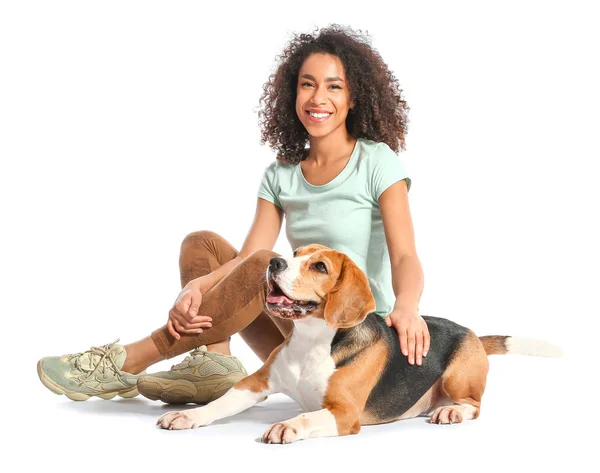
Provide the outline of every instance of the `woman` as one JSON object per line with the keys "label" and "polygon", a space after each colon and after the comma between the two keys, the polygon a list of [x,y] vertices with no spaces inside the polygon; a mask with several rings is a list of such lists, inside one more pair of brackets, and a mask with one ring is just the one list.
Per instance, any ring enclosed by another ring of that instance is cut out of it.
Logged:
{"label": "woman", "polygon": [[[238,332],[263,362],[272,350],[282,342],[291,329],[291,322],[269,317],[263,310],[267,293],[265,272],[271,258],[279,255],[273,251],[285,214],[288,240],[293,248],[316,242],[346,253],[367,274],[377,305],[376,310],[399,334],[402,351],[412,364],[420,365],[429,347],[429,332],[417,309],[423,286],[423,273],[416,251],[407,194],[411,184],[395,153],[404,147],[408,108],[395,78],[366,37],[348,28],[333,25],[314,34],[295,35],[281,55],[279,67],[264,88],[260,118],[263,141],[277,151],[277,160],[266,169],[259,190],[255,218],[240,253],[215,232],[195,232],[183,240],[180,257],[181,292],[169,314],[167,324],[142,340],[125,346],[114,343],[72,355],[43,358],[38,364],[38,376],[48,388],[78,401],[95,395],[107,399],[117,396],[134,397],[139,391],[147,397],[168,402],[210,402],[247,374],[240,361],[229,353],[230,336]],[[184,361],[166,372],[139,376],[148,366],[199,346]]]}

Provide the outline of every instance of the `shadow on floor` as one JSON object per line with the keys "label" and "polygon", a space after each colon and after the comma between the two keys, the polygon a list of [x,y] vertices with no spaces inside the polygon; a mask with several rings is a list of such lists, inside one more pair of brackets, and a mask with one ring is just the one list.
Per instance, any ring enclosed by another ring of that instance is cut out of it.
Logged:
{"label": "shadow on floor", "polygon": [[[192,409],[200,406],[190,404],[184,405],[166,404],[156,401],[152,401],[140,398],[128,399],[116,399],[110,400],[91,399],[83,402],[70,401],[60,404],[60,408],[73,412],[88,415],[139,415],[157,419],[165,413],[171,411]],[[302,411],[299,405],[292,400],[284,397],[280,397],[276,399],[268,399],[245,411],[234,416],[216,421],[212,425],[227,424],[233,422],[272,423],[298,416]]]}

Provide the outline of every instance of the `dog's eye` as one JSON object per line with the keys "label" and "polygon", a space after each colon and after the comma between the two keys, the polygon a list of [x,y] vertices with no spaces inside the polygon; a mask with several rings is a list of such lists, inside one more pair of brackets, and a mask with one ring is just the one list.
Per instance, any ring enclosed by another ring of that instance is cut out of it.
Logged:
{"label": "dog's eye", "polygon": [[322,262],[317,262],[313,264],[312,263],[311,268],[313,268],[320,272],[327,274],[327,269],[326,265]]}

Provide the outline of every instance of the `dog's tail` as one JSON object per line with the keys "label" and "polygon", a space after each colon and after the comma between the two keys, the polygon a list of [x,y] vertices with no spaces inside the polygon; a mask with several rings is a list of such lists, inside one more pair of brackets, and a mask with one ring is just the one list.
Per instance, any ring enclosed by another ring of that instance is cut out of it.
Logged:
{"label": "dog's tail", "polygon": [[517,354],[533,356],[548,357],[559,357],[563,354],[561,348],[544,341],[531,339],[507,336],[483,336],[479,338],[487,354],[487,355],[502,354]]}

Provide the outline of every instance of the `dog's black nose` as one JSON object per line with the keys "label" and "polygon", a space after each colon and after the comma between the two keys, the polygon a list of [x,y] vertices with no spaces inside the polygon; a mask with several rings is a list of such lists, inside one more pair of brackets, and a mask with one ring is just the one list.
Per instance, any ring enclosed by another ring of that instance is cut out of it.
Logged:
{"label": "dog's black nose", "polygon": [[272,273],[279,271],[281,271],[287,268],[287,265],[286,260],[280,257],[275,257],[270,260],[269,269],[269,271]]}

